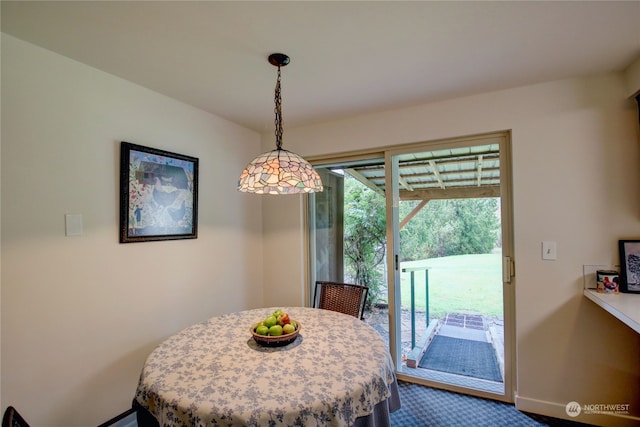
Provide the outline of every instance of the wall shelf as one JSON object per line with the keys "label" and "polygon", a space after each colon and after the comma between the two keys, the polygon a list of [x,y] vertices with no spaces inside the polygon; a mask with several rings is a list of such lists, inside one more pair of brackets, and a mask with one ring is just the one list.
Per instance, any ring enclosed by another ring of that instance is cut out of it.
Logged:
{"label": "wall shelf", "polygon": [[640,334],[640,294],[630,294],[626,293],[610,294],[599,293],[594,289],[584,289],[584,295],[589,299],[609,313]]}

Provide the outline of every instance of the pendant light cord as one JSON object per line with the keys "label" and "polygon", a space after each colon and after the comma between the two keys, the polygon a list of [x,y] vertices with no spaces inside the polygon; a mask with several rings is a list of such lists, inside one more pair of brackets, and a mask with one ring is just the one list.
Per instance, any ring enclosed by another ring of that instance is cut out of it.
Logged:
{"label": "pendant light cord", "polygon": [[277,150],[281,150],[282,144],[283,129],[282,126],[282,116],[281,107],[282,103],[281,94],[281,68],[282,67],[278,66],[277,77],[277,81],[275,89],[275,118],[274,122],[275,124],[275,128],[276,144]]}

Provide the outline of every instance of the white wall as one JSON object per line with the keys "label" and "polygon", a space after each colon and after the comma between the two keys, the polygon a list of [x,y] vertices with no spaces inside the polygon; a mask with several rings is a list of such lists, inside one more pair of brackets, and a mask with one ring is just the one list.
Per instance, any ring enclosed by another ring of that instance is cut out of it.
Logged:
{"label": "white wall", "polygon": [[[33,426],[96,425],[129,407],[144,358],[163,338],[190,324],[218,314],[250,307],[301,304],[304,257],[301,196],[257,197],[235,192],[237,173],[261,150],[259,137],[252,132],[112,76],[2,34],[1,282],[2,408],[11,403],[21,409]],[[640,337],[580,296],[582,265],[617,263],[617,239],[640,237],[639,160],[637,112],[627,97],[623,77],[618,74],[548,83],[295,129],[286,128],[286,147],[306,156],[509,129],[513,131],[518,397],[519,406],[562,417],[565,402],[600,403],[631,403],[633,415],[640,416]],[[118,146],[123,140],[200,157],[199,239],[118,245]],[[64,213],[83,214],[84,236],[64,238]],[[559,259],[553,262],[539,260],[541,240],[557,240]],[[273,147],[272,136],[263,136],[262,150]]]}
{"label": "white wall", "polygon": [[[640,157],[637,112],[625,88],[625,79],[621,73],[602,76],[558,81],[304,127],[286,130],[287,148],[302,155],[319,155],[397,144],[432,140],[508,129],[512,129],[516,287],[517,404],[520,408],[566,418],[565,405],[572,400],[584,404],[607,403],[630,403],[633,416],[640,416],[640,336],[581,296],[583,264],[618,264],[617,239],[640,238]],[[264,222],[265,271],[265,285],[275,283],[281,275],[277,260],[285,251],[290,269],[276,294],[295,293],[303,273],[303,253],[296,250],[304,239],[298,200],[287,202],[287,209],[282,209],[281,201],[266,198],[263,207],[265,218],[277,218],[277,224]],[[542,261],[540,245],[543,240],[557,241],[558,261]],[[613,423],[610,417],[593,417],[590,422]],[[267,145],[265,134],[262,148]]]}
{"label": "white wall", "polygon": [[[263,280],[264,292],[264,303],[266,307],[283,306],[307,306],[309,300],[305,283],[305,245],[303,225],[303,196],[299,194],[282,196],[265,196],[263,203],[263,227],[264,231],[263,258],[265,265],[265,273],[270,279]],[[267,151],[271,148],[262,147]]]}
{"label": "white wall", "polygon": [[[262,306],[262,260],[261,198],[236,192],[237,177],[248,161],[260,152],[260,135],[123,80],[8,36],[2,35],[2,149],[1,182],[2,254],[1,258],[2,408],[14,404],[33,426],[95,426],[131,407],[140,370],[146,357],[161,340],[187,326],[222,313]],[[192,240],[118,244],[119,144],[121,140],[198,157],[200,162],[198,239]],[[82,213],[85,233],[79,237],[65,237],[64,213]]]}

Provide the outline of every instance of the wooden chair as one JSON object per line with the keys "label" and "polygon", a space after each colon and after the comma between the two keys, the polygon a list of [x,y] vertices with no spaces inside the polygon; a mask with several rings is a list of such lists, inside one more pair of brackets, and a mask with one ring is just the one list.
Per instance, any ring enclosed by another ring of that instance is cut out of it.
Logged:
{"label": "wooden chair", "polygon": [[8,406],[5,411],[3,416],[2,423],[2,427],[29,427],[29,425],[24,419],[16,410],[13,406]]}
{"label": "wooden chair", "polygon": [[350,315],[360,319],[364,319],[364,309],[368,294],[369,288],[365,286],[353,284],[323,281],[317,281],[314,296],[314,307],[339,312]]}
{"label": "wooden chair", "polygon": [[[133,420],[137,418],[137,409],[134,405],[132,408],[101,424],[97,427],[106,427],[129,426],[134,426],[136,425]],[[138,422],[137,427],[142,426]],[[156,423],[155,427],[158,427],[158,424]]]}

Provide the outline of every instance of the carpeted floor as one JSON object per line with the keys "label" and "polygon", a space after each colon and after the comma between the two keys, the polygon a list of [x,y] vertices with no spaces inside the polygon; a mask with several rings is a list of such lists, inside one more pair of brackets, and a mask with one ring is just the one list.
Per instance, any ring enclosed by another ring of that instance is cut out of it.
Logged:
{"label": "carpeted floor", "polygon": [[437,335],[429,345],[424,355],[418,364],[419,367],[438,371],[485,379],[498,382],[502,382],[502,378],[495,353],[494,349],[490,343]]}
{"label": "carpeted floor", "polygon": [[[405,382],[398,381],[401,403],[401,408],[390,415],[390,427],[593,427],[586,424],[537,415],[524,413],[517,410],[514,405],[465,395]],[[136,413],[125,413],[99,427],[138,427]]]}
{"label": "carpeted floor", "polygon": [[580,423],[525,413],[518,411],[514,405],[496,401],[474,397],[400,381],[399,388],[402,406],[399,410],[391,414],[391,427],[468,427],[543,427],[547,426],[556,427],[587,427],[588,425]]}

